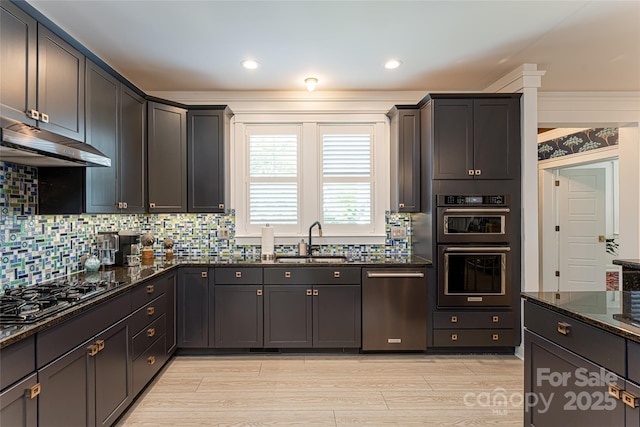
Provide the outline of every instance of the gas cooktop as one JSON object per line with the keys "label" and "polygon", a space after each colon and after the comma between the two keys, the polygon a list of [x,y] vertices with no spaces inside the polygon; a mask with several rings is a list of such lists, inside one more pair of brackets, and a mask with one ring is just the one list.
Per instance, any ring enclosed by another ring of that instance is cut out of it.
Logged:
{"label": "gas cooktop", "polygon": [[64,280],[33,286],[8,289],[0,297],[0,325],[28,324],[36,322],[79,303],[99,295],[123,284],[124,282],[102,280],[93,282]]}

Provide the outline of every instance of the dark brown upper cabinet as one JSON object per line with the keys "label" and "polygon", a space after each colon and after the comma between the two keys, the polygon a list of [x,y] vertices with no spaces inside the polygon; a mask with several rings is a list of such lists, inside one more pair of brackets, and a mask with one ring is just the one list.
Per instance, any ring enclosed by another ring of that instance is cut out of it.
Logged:
{"label": "dark brown upper cabinet", "polygon": [[420,164],[420,109],[415,105],[411,106],[399,105],[393,107],[387,114],[390,119],[391,166],[391,209],[395,212],[420,212],[420,181],[421,177]]}

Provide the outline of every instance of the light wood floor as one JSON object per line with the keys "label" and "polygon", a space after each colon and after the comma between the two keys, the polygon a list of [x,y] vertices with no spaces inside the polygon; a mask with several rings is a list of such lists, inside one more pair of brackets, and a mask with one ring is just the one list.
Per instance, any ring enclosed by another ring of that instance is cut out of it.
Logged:
{"label": "light wood floor", "polygon": [[[387,425],[400,426],[522,426],[523,362],[514,356],[406,355],[255,355],[181,357],[174,358],[121,420],[118,426],[274,426],[278,425],[319,426]],[[499,405],[505,396],[509,401],[506,405]]]}

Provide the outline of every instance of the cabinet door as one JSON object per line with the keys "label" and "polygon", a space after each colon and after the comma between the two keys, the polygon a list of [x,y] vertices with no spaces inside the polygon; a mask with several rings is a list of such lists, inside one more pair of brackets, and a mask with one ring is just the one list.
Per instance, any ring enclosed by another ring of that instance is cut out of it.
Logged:
{"label": "cabinet door", "polygon": [[95,340],[103,343],[103,347],[95,357],[95,382],[96,426],[109,426],[122,414],[132,400],[132,367],[129,355],[129,320],[125,319],[98,336]]}
{"label": "cabinet door", "polygon": [[119,118],[120,130],[118,165],[119,165],[119,202],[124,203],[122,213],[145,213],[146,207],[146,101],[135,92],[121,83]]}
{"label": "cabinet door", "polygon": [[303,285],[264,285],[264,348],[294,348],[311,347],[313,343],[312,338],[312,287]]}
{"label": "cabinet door", "polygon": [[38,112],[48,115],[48,122],[44,121],[41,115],[40,128],[80,141],[85,141],[85,95],[84,91],[85,57],[78,51],[69,45],[42,25],[38,25]]}
{"label": "cabinet door", "polygon": [[469,172],[474,170],[473,161],[473,101],[469,99],[435,99],[433,109],[434,167],[433,174],[433,179],[473,179]]}
{"label": "cabinet door", "polygon": [[118,114],[120,90],[120,83],[112,76],[91,61],[87,61],[86,78],[86,142],[94,147],[109,157],[112,163],[111,167],[92,167],[86,168],[86,213],[116,213],[120,210],[117,208],[119,180],[118,171],[119,167],[118,156]]}
{"label": "cabinet door", "polygon": [[[625,409],[626,427],[636,427],[640,426],[640,409],[637,405],[637,400],[640,399],[640,387],[637,385],[628,381],[627,382],[625,387],[625,391],[628,395],[626,399],[625,405]],[[634,361],[630,363],[636,363],[635,359]]]}
{"label": "cabinet door", "polygon": [[395,106],[388,115],[391,119],[391,196],[392,210],[400,212],[420,212],[420,179],[421,175],[420,166],[420,111],[417,107]]}
{"label": "cabinet door", "polygon": [[26,115],[30,109],[36,110],[37,106],[36,95],[37,63],[37,25],[36,21],[11,3],[3,1],[0,10],[0,76],[0,110],[2,116],[34,126],[37,122]]}
{"label": "cabinet door", "polygon": [[327,348],[333,347],[344,348],[359,348],[361,344],[361,287],[357,285],[314,285],[313,292],[313,346]]}
{"label": "cabinet door", "polygon": [[624,391],[625,381],[612,372],[592,363],[573,353],[537,335],[525,330],[524,339],[525,353],[525,394],[528,400],[525,404],[529,406],[525,411],[525,425],[530,426],[621,426],[625,425],[625,405],[608,393],[608,385],[614,385]]}
{"label": "cabinet door", "polygon": [[215,285],[215,307],[214,311],[215,321],[215,348],[258,348],[263,346],[263,299],[262,295],[263,289],[262,285]]}
{"label": "cabinet door", "polygon": [[186,110],[179,108],[154,102],[148,102],[148,109],[148,180],[149,211],[153,213],[187,212],[187,196],[186,121]]}
{"label": "cabinet door", "polygon": [[0,426],[27,427],[37,427],[37,397],[30,397],[29,390],[37,384],[37,377],[35,373],[10,388],[0,394]]}
{"label": "cabinet door", "polygon": [[194,110],[188,112],[188,212],[224,212],[224,179],[225,175],[224,148],[224,133],[228,131],[225,125],[225,112],[218,110]]}
{"label": "cabinet door", "polygon": [[208,346],[208,325],[209,321],[208,316],[208,272],[206,268],[188,268],[180,270],[177,288],[177,330],[178,347],[188,347],[203,348]]}
{"label": "cabinet door", "polygon": [[473,133],[474,137],[473,164],[476,172],[475,179],[510,179],[517,178],[519,171],[520,133],[520,116],[517,99],[509,98],[505,99],[477,99],[473,101],[473,114],[474,118]]}
{"label": "cabinet door", "polygon": [[86,343],[51,363],[38,371],[38,378],[42,388],[38,400],[39,427],[75,426],[95,426],[95,394],[87,391],[95,390],[94,365],[95,357],[90,357],[86,347]]}

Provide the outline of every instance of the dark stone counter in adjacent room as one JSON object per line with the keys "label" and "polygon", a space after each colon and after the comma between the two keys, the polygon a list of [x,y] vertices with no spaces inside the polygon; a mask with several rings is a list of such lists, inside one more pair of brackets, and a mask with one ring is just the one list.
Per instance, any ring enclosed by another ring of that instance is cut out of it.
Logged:
{"label": "dark stone counter in adjacent room", "polygon": [[613,264],[622,266],[622,290],[629,291],[640,291],[640,259],[617,259],[613,260]]}

